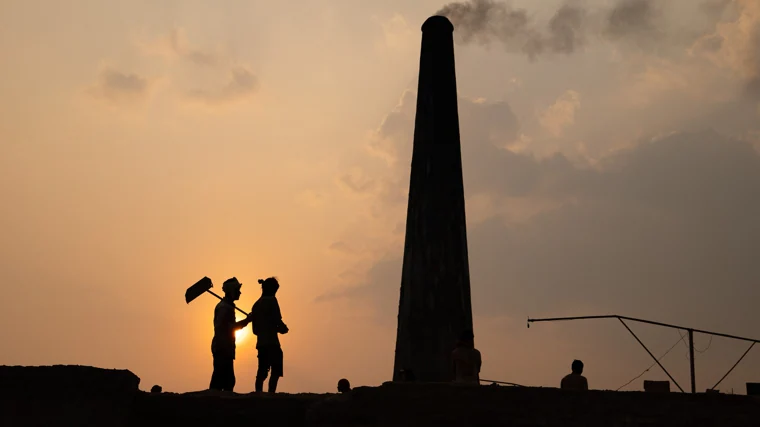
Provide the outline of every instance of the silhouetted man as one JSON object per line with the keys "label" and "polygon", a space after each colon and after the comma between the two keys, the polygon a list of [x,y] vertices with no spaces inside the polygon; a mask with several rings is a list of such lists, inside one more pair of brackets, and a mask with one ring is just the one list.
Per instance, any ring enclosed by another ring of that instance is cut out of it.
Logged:
{"label": "silhouetted man", "polygon": [[572,373],[564,377],[561,381],[561,389],[570,390],[588,390],[588,385],[587,380],[582,374],[584,366],[581,360],[574,360],[571,367]]}
{"label": "silhouetted man", "polygon": [[283,369],[283,355],[278,334],[285,334],[289,331],[287,326],[283,323],[279,305],[275,295],[280,285],[275,277],[271,277],[265,280],[258,279],[262,287],[262,295],[254,304],[251,311],[252,326],[253,332],[257,337],[258,363],[258,368],[255,385],[255,392],[262,392],[263,384],[269,373],[270,376],[268,391],[272,394],[276,392],[277,384],[280,377],[284,376]]}
{"label": "silhouetted man", "polygon": [[452,360],[455,373],[455,382],[479,384],[479,375],[482,363],[481,354],[478,350],[474,348],[474,335],[472,330],[466,330],[461,335],[456,347],[452,353]]}
{"label": "silhouetted man", "polygon": [[236,346],[235,341],[235,332],[244,327],[250,322],[249,317],[238,322],[235,321],[235,308],[234,301],[238,300],[241,294],[241,283],[234,277],[224,282],[222,286],[224,297],[215,307],[214,316],[214,335],[211,347],[213,358],[213,372],[209,388],[213,390],[233,391],[236,381],[234,373],[234,363]]}
{"label": "silhouetted man", "polygon": [[350,383],[347,379],[343,378],[338,381],[337,389],[339,393],[346,393],[352,390],[351,389]]}

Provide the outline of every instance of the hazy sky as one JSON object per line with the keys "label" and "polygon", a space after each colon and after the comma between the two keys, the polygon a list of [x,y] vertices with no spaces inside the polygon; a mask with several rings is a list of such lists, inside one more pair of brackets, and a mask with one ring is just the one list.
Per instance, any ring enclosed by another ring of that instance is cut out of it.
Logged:
{"label": "hazy sky", "polygon": [[[282,286],[278,296],[291,333],[282,339],[286,359],[281,391],[331,391],[342,376],[356,385],[376,385],[391,379],[413,125],[421,23],[447,4],[439,1],[204,1],[0,0],[0,177],[3,297],[0,301],[0,364],[79,364],[128,369],[141,377],[143,390],[160,383],[167,392],[206,389],[212,371],[210,347],[214,298],[207,294],[186,306],[183,291],[205,275],[220,283],[235,275],[245,284],[239,306],[248,311],[260,292],[255,279],[278,275]],[[583,359],[591,388],[617,389],[653,362],[617,320],[526,325],[527,316],[620,314],[759,338],[760,251],[760,3],[755,0],[595,1],[513,1],[511,5],[482,1],[446,8],[455,23],[458,86],[476,344],[484,356],[482,377],[537,386],[557,386],[575,358]],[[697,336],[697,388],[710,388],[746,349],[745,343]],[[252,391],[257,359],[252,336],[241,336],[236,364],[237,392]],[[719,388],[743,393],[746,381],[760,381],[760,350],[754,349]],[[677,331],[633,324],[634,330],[658,357],[679,340]],[[683,387],[689,387],[687,348],[681,343],[662,360]],[[625,389],[641,389],[643,379],[667,379],[656,366]]]}

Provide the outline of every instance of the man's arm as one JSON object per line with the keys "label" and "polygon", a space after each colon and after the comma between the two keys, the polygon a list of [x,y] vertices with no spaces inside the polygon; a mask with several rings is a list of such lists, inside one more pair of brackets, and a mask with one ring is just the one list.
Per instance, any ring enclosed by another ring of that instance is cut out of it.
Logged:
{"label": "man's arm", "polygon": [[233,329],[237,330],[241,329],[245,327],[252,321],[250,313],[247,317],[240,321],[234,323],[233,325]]}
{"label": "man's arm", "polygon": [[215,328],[218,328],[223,325],[231,325],[232,330],[237,330],[242,328],[246,326],[250,321],[250,315],[244,319],[238,322],[235,321],[235,314],[234,309],[231,305],[220,307],[220,311],[215,318]]}
{"label": "man's arm", "polygon": [[275,299],[275,314],[278,333],[282,334],[286,334],[290,331],[289,330],[287,326],[282,320],[282,316],[278,300]]}

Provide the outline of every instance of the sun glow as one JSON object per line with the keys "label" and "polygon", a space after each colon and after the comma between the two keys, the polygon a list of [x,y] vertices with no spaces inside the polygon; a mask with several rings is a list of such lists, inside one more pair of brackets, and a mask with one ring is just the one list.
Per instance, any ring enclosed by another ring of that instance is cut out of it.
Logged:
{"label": "sun glow", "polygon": [[247,339],[247,338],[249,334],[249,329],[247,328],[243,328],[238,330],[235,332],[236,340],[235,338],[236,343],[240,343]]}

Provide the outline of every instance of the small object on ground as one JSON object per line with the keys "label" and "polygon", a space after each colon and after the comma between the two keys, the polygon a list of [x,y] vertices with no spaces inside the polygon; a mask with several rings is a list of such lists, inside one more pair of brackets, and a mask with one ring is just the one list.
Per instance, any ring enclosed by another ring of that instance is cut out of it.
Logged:
{"label": "small object on ground", "polygon": [[[759,396],[760,394],[760,383],[756,383],[748,382],[746,384],[747,395],[754,396]],[[733,391],[732,389],[732,393],[733,395]]]}
{"label": "small object on ground", "polygon": [[162,393],[162,387],[159,385],[154,385],[151,389],[150,393],[155,393],[157,394]]}
{"label": "small object on ground", "polygon": [[665,392],[670,392],[670,381],[653,381],[645,380],[643,386],[644,384],[644,392],[656,392],[660,393]]}

